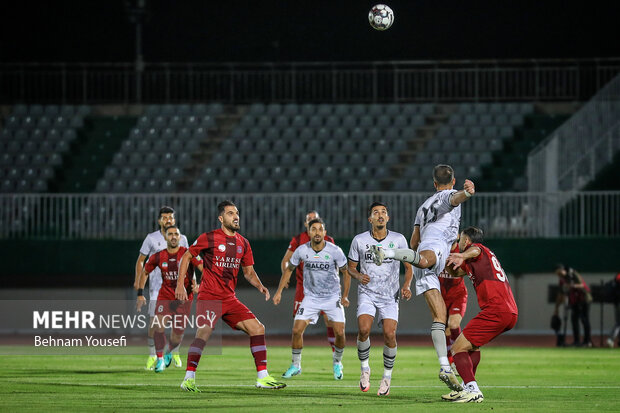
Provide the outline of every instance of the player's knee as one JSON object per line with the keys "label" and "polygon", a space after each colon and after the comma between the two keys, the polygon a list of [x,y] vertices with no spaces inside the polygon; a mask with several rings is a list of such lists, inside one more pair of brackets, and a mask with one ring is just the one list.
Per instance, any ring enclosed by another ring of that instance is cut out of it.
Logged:
{"label": "player's knee", "polygon": [[368,338],[370,333],[370,329],[366,330],[365,328],[364,330],[360,329],[358,333],[358,340],[364,342],[362,341],[366,341]]}
{"label": "player's knee", "polygon": [[396,332],[394,331],[390,331],[388,332],[384,332],[384,343],[389,347],[394,347],[396,344]]}
{"label": "player's knee", "polygon": [[344,326],[338,325],[337,327],[336,324],[333,328],[334,332],[334,335],[337,337],[344,337]]}
{"label": "player's knee", "polygon": [[264,335],[265,333],[265,327],[261,322],[257,320],[256,324],[252,327],[252,332],[251,330],[250,335]]}

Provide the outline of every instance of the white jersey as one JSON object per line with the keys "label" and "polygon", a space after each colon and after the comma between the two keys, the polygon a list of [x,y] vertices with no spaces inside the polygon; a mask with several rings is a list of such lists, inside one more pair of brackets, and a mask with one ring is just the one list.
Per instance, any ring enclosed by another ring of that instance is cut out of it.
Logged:
{"label": "white jersey", "polygon": [[301,245],[294,252],[290,260],[291,265],[298,266],[302,260],[304,264],[303,271],[303,277],[304,295],[322,298],[335,296],[340,298],[340,280],[338,274],[340,268],[346,265],[347,259],[341,248],[331,242],[325,241],[325,246],[321,251],[317,252],[312,249],[311,242]]}
{"label": "white jersey", "polygon": [[[167,243],[159,229],[147,235],[140,249],[140,253],[148,258],[153,254],[167,248]],[[156,267],[153,272],[150,273],[149,278],[149,290],[151,295],[155,293],[154,297],[151,296],[152,299],[156,299],[158,291],[162,283],[161,271],[159,267]],[[181,235],[179,245],[188,248],[188,242],[185,235]]]}
{"label": "white jersey", "polygon": [[400,284],[399,273],[400,275],[400,261],[390,258],[386,258],[381,266],[375,266],[368,248],[372,245],[376,245],[383,248],[396,249],[410,248],[404,236],[398,232],[388,231],[387,236],[381,240],[377,240],[372,236],[370,230],[355,236],[352,242],[348,257],[352,261],[358,262],[360,266],[359,269],[362,274],[367,274],[370,278],[370,282],[365,285],[358,283],[358,294],[365,293],[382,300],[388,300],[393,301],[398,295]]}
{"label": "white jersey", "polygon": [[461,205],[454,207],[450,202],[451,196],[458,191],[453,189],[439,191],[427,199],[418,210],[415,219],[414,225],[420,225],[420,238],[422,242],[427,242],[431,240],[437,240],[451,245],[458,237],[458,233],[461,215]]}

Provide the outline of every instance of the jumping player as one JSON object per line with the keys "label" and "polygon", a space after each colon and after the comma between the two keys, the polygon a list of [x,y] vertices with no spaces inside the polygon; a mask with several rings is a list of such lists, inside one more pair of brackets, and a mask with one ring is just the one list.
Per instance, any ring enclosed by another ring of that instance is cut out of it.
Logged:
{"label": "jumping player", "polygon": [[452,352],[456,366],[463,380],[464,390],[460,392],[454,391],[441,397],[458,403],[475,402],[482,402],[484,397],[477,384],[475,377],[476,370],[480,360],[480,347],[486,344],[502,333],[510,330],[515,326],[518,316],[518,311],[511,288],[506,275],[494,253],[482,244],[483,240],[483,233],[481,229],[474,227],[468,227],[460,234],[459,247],[460,253],[451,253],[445,266],[453,276],[461,276],[468,275],[476,291],[479,306],[482,311],[468,323],[452,346]]}
{"label": "jumping player", "polygon": [[[342,356],[345,345],[345,315],[343,306],[348,307],[349,303],[345,296],[341,297],[340,281],[338,277],[339,270],[343,275],[347,275],[346,257],[341,249],[334,244],[325,240],[325,224],[319,217],[308,222],[311,241],[298,247],[293,254],[286,269],[282,274],[278,289],[274,296],[273,301],[276,306],[280,303],[282,290],[288,283],[293,271],[300,263],[304,261],[304,298],[296,314],[292,334],[292,364],[282,376],[288,378],[301,373],[301,356],[303,345],[303,334],[309,323],[315,324],[321,312],[325,313],[332,322],[335,335],[335,350],[333,354],[333,372],[335,380],[341,380],[343,376]],[[345,284],[345,291],[348,292],[348,286]]]}
{"label": "jumping player", "polygon": [[[168,206],[164,206],[160,208],[158,218],[159,230],[149,233],[144,240],[137,260],[135,266],[134,290],[138,290],[140,276],[142,272],[144,264],[148,257],[159,251],[165,249],[167,244],[164,235],[164,231],[167,226],[176,225],[174,209]],[[150,353],[145,368],[151,371],[154,367],[157,359],[154,341],[154,336],[153,321],[155,313],[155,306],[162,280],[159,267],[154,269],[155,273],[149,278],[149,305],[148,310],[150,318],[150,322],[148,332],[148,345]],[[176,367],[181,367],[182,363],[176,347],[173,351],[173,360]],[[188,244],[186,236],[181,234],[180,246],[187,248]]]}
{"label": "jumping player", "polygon": [[[448,358],[452,368],[455,370],[454,360],[450,352],[452,345],[461,332],[460,324],[466,312],[468,292],[463,277],[452,277],[445,268],[440,274],[439,278],[441,289],[441,294],[446,306],[448,317],[446,336],[446,343],[448,354]],[[454,242],[450,252],[455,253],[459,253],[458,243]],[[456,375],[459,372],[455,371]]]}
{"label": "jumping player", "polygon": [[[300,233],[292,238],[285,254],[281,262],[281,273],[285,272],[288,265],[289,261],[297,247],[311,241],[308,232],[308,224],[312,219],[320,218],[318,212],[313,210],[306,214],[304,224],[306,231]],[[296,269],[296,285],[293,316],[295,315],[304,297],[303,276],[303,260]],[[334,352],[335,335],[330,321],[325,313],[323,313],[324,322],[327,328],[327,340]],[[328,235],[325,235],[325,240],[335,244],[334,239]]]}
{"label": "jumping player", "polygon": [[269,375],[267,368],[267,354],[264,326],[246,306],[238,300],[235,293],[240,267],[247,281],[269,300],[270,296],[268,289],[262,284],[253,267],[254,261],[249,241],[239,234],[239,211],[233,202],[227,200],[218,204],[219,220],[222,228],[210,232],[201,234],[183,256],[176,288],[176,298],[180,300],[187,299],[185,280],[190,261],[194,257],[198,255],[202,257],[204,269],[198,294],[196,318],[211,320],[198,325],[196,336],[189,349],[185,378],[181,385],[182,390],[200,392],[195,383],[195,373],[205,346],[218,319],[222,318],[231,328],[243,331],[250,337],[250,347],[255,363],[257,372],[256,387],[271,389],[285,388],[285,383],[279,382]]}
{"label": "jumping player", "polygon": [[[397,352],[396,331],[398,323],[399,308],[400,262],[392,259],[386,259],[382,266],[377,266],[373,261],[369,250],[371,245],[379,245],[391,248],[407,248],[407,241],[402,234],[387,230],[387,224],[389,220],[388,208],[384,203],[374,202],[369,206],[367,216],[372,229],[356,235],[352,242],[348,258],[348,270],[350,275],[356,275],[360,282],[358,289],[358,305],[357,309],[358,329],[357,345],[358,355],[361,365],[360,390],[366,393],[370,387],[370,369],[369,365],[370,343],[370,331],[376,315],[378,324],[382,327],[384,340],[383,355],[384,370],[377,394],[381,396],[389,395],[393,367]],[[411,264],[404,262],[405,272],[404,283],[400,291],[403,298],[409,300],[412,295],[410,288],[413,276]]]}
{"label": "jumping player", "polygon": [[433,321],[431,327],[431,336],[438,358],[440,366],[439,378],[452,390],[462,391],[462,387],[451,368],[447,355],[445,332],[447,319],[447,310],[441,294],[438,276],[443,271],[451,246],[458,236],[461,213],[460,205],[475,194],[475,185],[469,180],[465,180],[464,187],[461,191],[454,190],[455,181],[453,168],[448,165],[436,165],[433,171],[433,181],[437,192],[426,200],[418,210],[415,219],[413,232],[410,242],[411,249],[388,249],[371,246],[371,253],[376,264],[380,265],[385,258],[392,258],[413,264],[417,295],[423,294],[430,310]]}
{"label": "jumping player", "polygon": [[[153,272],[155,268],[159,268],[162,279],[161,287],[159,291],[155,313],[156,320],[154,330],[154,338],[157,358],[157,362],[154,370],[157,374],[170,365],[172,358],[171,350],[178,347],[182,340],[184,331],[184,316],[190,314],[194,291],[198,289],[194,279],[185,278],[185,287],[188,292],[188,299],[184,301],[175,300],[175,291],[177,282],[179,261],[188,248],[179,246],[180,232],[176,224],[166,227],[165,232],[167,243],[167,248],[150,256],[142,272],[139,283],[137,302],[137,308],[139,312],[146,301],[143,295],[143,289],[149,274]],[[203,267],[199,257],[193,259],[189,267],[189,273],[193,275],[195,267],[202,271]],[[170,341],[164,355],[164,348],[166,343],[165,324],[171,324]]]}

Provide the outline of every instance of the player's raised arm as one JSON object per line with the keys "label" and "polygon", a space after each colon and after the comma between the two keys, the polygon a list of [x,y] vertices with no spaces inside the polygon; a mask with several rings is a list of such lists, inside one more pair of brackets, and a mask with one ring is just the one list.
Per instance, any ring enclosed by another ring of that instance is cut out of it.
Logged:
{"label": "player's raised arm", "polygon": [[291,276],[296,267],[296,266],[289,262],[287,266],[283,271],[281,277],[278,288],[273,298],[274,305],[278,305],[280,303],[282,290],[287,287]]}
{"label": "player's raised arm", "polygon": [[465,179],[463,190],[453,193],[450,199],[451,206],[457,206],[462,203],[466,201],[470,198],[475,194],[475,186],[473,182],[467,179]]}
{"label": "player's raised arm", "polygon": [[187,275],[188,268],[193,256],[189,250],[187,250],[182,257],[180,263],[176,289],[175,290],[175,295],[176,299],[184,301],[188,299],[187,294],[186,287],[185,289],[184,281]]}
{"label": "player's raised arm", "polygon": [[137,259],[135,266],[135,271],[134,288],[136,291],[139,287],[139,281],[144,265],[144,263],[147,257],[141,253],[140,253]]}
{"label": "player's raised arm", "polygon": [[246,279],[252,285],[260,291],[265,297],[265,301],[268,301],[270,297],[270,294],[268,290],[262,283],[252,265],[242,267],[243,272]]}

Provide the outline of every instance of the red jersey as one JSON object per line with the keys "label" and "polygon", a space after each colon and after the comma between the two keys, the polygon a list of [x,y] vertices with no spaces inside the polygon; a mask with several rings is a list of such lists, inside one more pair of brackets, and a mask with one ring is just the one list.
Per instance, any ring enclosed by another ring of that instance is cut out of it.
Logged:
{"label": "red jersey", "polygon": [[[439,275],[439,279],[442,297],[444,298],[444,300],[448,297],[456,297],[464,295],[466,299],[467,295],[467,289],[465,285],[463,277],[451,277],[447,270],[445,268]],[[460,248],[456,244],[455,247],[451,249],[450,253],[458,253]]]}
{"label": "red jersey", "polygon": [[[289,245],[288,250],[294,252],[299,246],[311,241],[307,232],[305,231],[293,237]],[[303,262],[302,260],[296,269],[296,277],[297,285],[296,289],[302,288],[303,292]],[[335,244],[335,242],[333,238],[325,234],[324,239],[325,240]]]}
{"label": "red jersey", "polygon": [[[149,274],[157,267],[161,269],[162,285],[159,291],[158,300],[175,300],[175,292],[177,284],[179,263],[187,248],[181,246],[176,254],[169,253],[167,249],[162,250],[150,256],[145,266],[145,271]],[[191,280],[194,270],[200,263],[199,259],[194,258],[190,264],[184,282],[185,287],[188,291],[188,297],[191,290]]]}
{"label": "red jersey", "polygon": [[481,252],[477,257],[467,260],[465,264],[465,269],[475,288],[479,306],[481,310],[490,309],[496,312],[509,312],[514,314],[518,314],[517,307],[506,275],[494,253],[482,244],[474,243],[470,248],[473,246],[480,248]]}
{"label": "red jersey", "polygon": [[[573,269],[567,267],[567,273],[566,277],[560,277],[559,285],[562,291],[568,291],[569,305],[573,305],[584,302],[589,302],[588,296],[590,293],[590,289],[583,278],[577,275]],[[573,284],[580,284],[583,283],[583,289],[574,287]]]}
{"label": "red jersey", "polygon": [[253,254],[247,239],[237,233],[233,236],[226,235],[223,230],[218,229],[210,232],[201,234],[189,249],[192,256],[201,255],[204,269],[199,292],[201,299],[221,299],[235,296],[235,290],[237,283],[239,268],[254,265]]}

